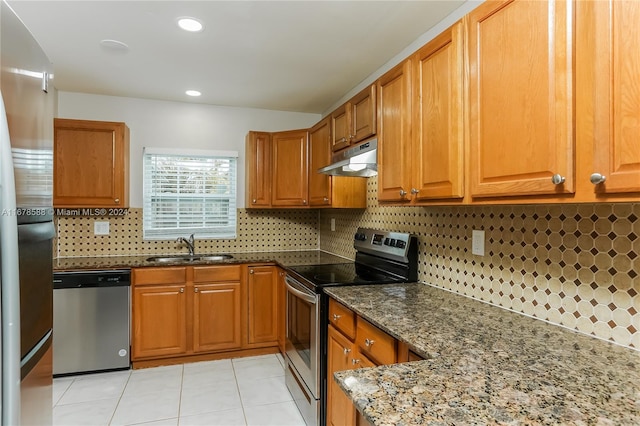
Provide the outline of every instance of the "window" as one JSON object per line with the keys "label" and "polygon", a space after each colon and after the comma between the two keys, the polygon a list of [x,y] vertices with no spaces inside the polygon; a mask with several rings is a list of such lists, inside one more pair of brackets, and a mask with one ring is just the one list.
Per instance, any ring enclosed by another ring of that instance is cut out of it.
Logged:
{"label": "window", "polygon": [[171,239],[193,233],[200,238],[236,238],[237,152],[193,150],[185,151],[181,150],[144,148],[143,189],[143,238],[147,240],[152,239]]}

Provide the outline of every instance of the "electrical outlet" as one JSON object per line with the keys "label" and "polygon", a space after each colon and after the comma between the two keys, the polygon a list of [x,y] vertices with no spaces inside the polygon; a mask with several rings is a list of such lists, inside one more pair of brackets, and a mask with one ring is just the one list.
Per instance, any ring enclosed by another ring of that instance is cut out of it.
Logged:
{"label": "electrical outlet", "polygon": [[95,221],[94,224],[94,235],[109,235],[109,228],[110,223],[107,221]]}
{"label": "electrical outlet", "polygon": [[331,218],[331,231],[335,231],[336,229],[335,222],[335,218]]}
{"label": "electrical outlet", "polygon": [[485,234],[484,230],[472,230],[472,254],[475,255],[484,256],[485,252]]}

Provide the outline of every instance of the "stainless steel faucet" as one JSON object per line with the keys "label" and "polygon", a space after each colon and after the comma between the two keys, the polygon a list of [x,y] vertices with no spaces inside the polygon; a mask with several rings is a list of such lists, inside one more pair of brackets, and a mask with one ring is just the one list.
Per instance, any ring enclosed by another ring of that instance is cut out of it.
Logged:
{"label": "stainless steel faucet", "polygon": [[190,257],[195,255],[195,241],[194,234],[191,234],[188,239],[183,237],[178,237],[176,241],[179,243],[184,243],[188,248]]}

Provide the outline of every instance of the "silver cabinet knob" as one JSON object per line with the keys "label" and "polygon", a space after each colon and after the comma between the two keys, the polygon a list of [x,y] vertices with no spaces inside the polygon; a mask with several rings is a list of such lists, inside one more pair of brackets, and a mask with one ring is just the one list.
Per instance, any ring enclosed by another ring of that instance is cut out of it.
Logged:
{"label": "silver cabinet knob", "polygon": [[358,359],[353,359],[352,362],[353,365],[359,364],[360,362],[360,360]]}
{"label": "silver cabinet knob", "polygon": [[329,198],[327,197],[323,197],[323,201],[326,203],[330,202],[329,201]]}
{"label": "silver cabinet knob", "polygon": [[115,204],[119,204],[120,201],[119,198],[115,198],[117,199],[114,199]]}
{"label": "silver cabinet knob", "polygon": [[559,174],[554,174],[551,179],[551,180],[554,185],[559,185],[564,183],[565,181],[565,177]]}
{"label": "silver cabinet knob", "polygon": [[342,315],[334,314],[333,315],[333,321],[337,321],[340,317],[341,318]]}
{"label": "silver cabinet knob", "polygon": [[399,192],[400,196],[403,197],[407,195],[407,192],[402,189]]}
{"label": "silver cabinet knob", "polygon": [[412,188],[411,190],[411,194],[415,195],[419,193],[419,190],[415,188]]}
{"label": "silver cabinet knob", "polygon": [[194,289],[195,294],[196,293],[200,292],[199,291],[199,290],[196,286]]}
{"label": "silver cabinet knob", "polygon": [[351,352],[351,349],[347,348],[344,348],[343,353],[344,351],[345,356],[346,355]]}
{"label": "silver cabinet knob", "polygon": [[590,177],[590,182],[595,185],[601,184],[605,182],[607,177],[599,173],[593,173]]}
{"label": "silver cabinet knob", "polygon": [[254,274],[254,270],[252,268],[249,272],[250,274]]}
{"label": "silver cabinet knob", "polygon": [[307,200],[305,199],[301,202],[305,205],[307,204]]}
{"label": "silver cabinet knob", "polygon": [[258,201],[256,199],[252,199],[252,203],[254,204]]}
{"label": "silver cabinet knob", "polygon": [[180,288],[180,293],[184,293],[184,288]]}
{"label": "silver cabinet knob", "polygon": [[374,340],[370,339],[366,338],[368,339],[365,339],[365,344],[367,347],[371,347],[375,342]]}

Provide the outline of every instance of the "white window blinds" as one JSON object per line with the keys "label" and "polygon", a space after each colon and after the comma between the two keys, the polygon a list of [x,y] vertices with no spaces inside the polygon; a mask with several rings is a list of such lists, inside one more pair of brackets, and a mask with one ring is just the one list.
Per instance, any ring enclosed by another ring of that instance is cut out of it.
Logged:
{"label": "white window blinds", "polygon": [[144,153],[143,186],[143,238],[147,240],[152,239],[172,239],[193,233],[198,238],[212,238],[227,239],[236,237],[237,152],[226,151],[180,150],[145,148]]}

